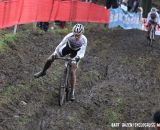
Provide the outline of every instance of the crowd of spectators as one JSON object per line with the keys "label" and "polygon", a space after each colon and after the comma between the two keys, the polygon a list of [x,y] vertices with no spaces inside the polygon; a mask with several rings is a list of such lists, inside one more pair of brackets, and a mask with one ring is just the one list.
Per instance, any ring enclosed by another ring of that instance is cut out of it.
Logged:
{"label": "crowd of spectators", "polygon": [[[105,0],[104,4],[106,4],[106,8],[108,9],[112,8],[113,9],[119,8],[119,6],[122,10],[126,12],[137,13],[137,12],[140,13],[140,19],[142,19],[143,9],[141,6],[141,0]],[[44,30],[46,32],[48,30],[49,26],[49,22],[38,22],[37,24],[37,28],[38,27],[42,30]],[[66,24],[66,22],[64,21],[56,21],[55,20],[54,25],[59,27],[61,28],[65,28]],[[80,0],[84,2],[89,2],[97,4],[98,0]],[[158,9],[157,11],[159,14],[160,16],[160,12]]]}
{"label": "crowd of spectators", "polygon": [[140,0],[106,0],[106,5],[107,9],[113,8],[114,9],[120,7],[126,11],[131,12],[135,12],[136,14],[139,10],[140,4]]}
{"label": "crowd of spectators", "polygon": [[[37,25],[36,26],[42,30],[46,32],[48,31],[50,24],[49,22],[37,22]],[[53,27],[54,25],[54,27],[57,26],[63,29],[64,27],[65,29],[66,23],[65,21],[54,21]]]}

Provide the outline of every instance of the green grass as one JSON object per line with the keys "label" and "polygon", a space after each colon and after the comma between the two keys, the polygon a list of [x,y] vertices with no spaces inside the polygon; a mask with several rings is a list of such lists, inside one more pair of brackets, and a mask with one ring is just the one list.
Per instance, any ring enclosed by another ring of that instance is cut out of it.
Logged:
{"label": "green grass", "polygon": [[83,83],[89,87],[93,86],[93,84],[94,84],[102,78],[99,72],[95,70],[91,70],[91,71],[84,73],[83,72],[83,77],[81,77],[81,80],[85,82]]}
{"label": "green grass", "polygon": [[123,116],[122,117],[125,105],[124,101],[122,100],[124,99],[119,98],[115,98],[115,100],[116,106],[115,104],[114,109],[112,108],[107,108],[104,110],[104,114],[109,123],[109,124],[114,123],[118,123],[122,120]]}
{"label": "green grass", "polygon": [[4,41],[5,43],[9,43],[13,42],[17,39],[15,34],[5,34]]}
{"label": "green grass", "polygon": [[119,121],[119,117],[118,113],[117,113],[111,109],[107,109],[105,112],[108,120],[109,122],[109,124],[114,123],[120,122]]}
{"label": "green grass", "polygon": [[136,64],[142,68],[144,68],[145,65],[149,65],[151,63],[152,59],[151,57],[139,57],[136,62],[138,63]]}
{"label": "green grass", "polygon": [[[46,89],[47,86],[45,85],[51,84],[56,87],[58,87],[54,85],[59,85],[59,83],[60,79],[63,72],[64,67],[63,63],[62,66],[60,63],[56,63],[55,66],[56,70],[53,70],[55,71],[42,78],[40,78],[36,80],[32,81],[32,83],[19,84],[15,85],[9,85],[4,88],[1,94],[0,99],[0,107],[3,104],[8,104],[14,100],[19,99],[19,97],[25,93],[29,94],[33,94],[33,92],[37,92],[42,94],[42,93],[47,93],[46,95],[44,94],[44,99],[45,101],[47,96],[47,98],[52,95],[49,95],[48,93],[48,89]],[[51,91],[50,94],[53,94]],[[35,86],[37,87],[32,87]]]}
{"label": "green grass", "polygon": [[23,126],[31,121],[31,118],[29,116],[25,115],[21,116],[20,116],[18,120],[19,124],[21,124]]}
{"label": "green grass", "polygon": [[49,32],[51,32],[55,35],[66,35],[71,32],[71,29],[69,28],[60,29],[62,28],[57,28],[55,29],[51,30],[53,29],[49,29]]}
{"label": "green grass", "polygon": [[18,99],[20,95],[22,92],[30,90],[30,86],[24,85],[19,85],[15,86],[8,86],[4,89],[2,95],[1,93],[0,105],[3,104],[7,104],[13,100],[16,99]]}
{"label": "green grass", "polygon": [[74,112],[73,111],[70,115],[69,114],[67,118],[69,122],[69,123],[73,123],[80,122],[79,120],[80,116],[78,113]]}
{"label": "green grass", "polygon": [[137,57],[131,57],[133,58],[126,56],[125,57],[124,56],[120,62],[122,64],[128,65],[133,64],[134,64],[140,67],[140,68],[144,68],[146,66],[151,64],[152,60],[152,58],[150,57],[143,57],[145,56],[141,57],[143,56]]}
{"label": "green grass", "polygon": [[14,44],[17,39],[17,36],[15,34],[9,33],[10,34],[5,34],[0,37],[0,50],[5,50],[3,49],[10,48],[12,49],[16,46]]}

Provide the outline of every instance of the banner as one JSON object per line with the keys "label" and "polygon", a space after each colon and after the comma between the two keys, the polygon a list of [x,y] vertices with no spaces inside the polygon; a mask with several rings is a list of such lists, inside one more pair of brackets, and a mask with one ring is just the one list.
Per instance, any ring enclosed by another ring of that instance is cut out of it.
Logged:
{"label": "banner", "polygon": [[[110,9],[110,13],[109,28],[114,28],[119,26],[123,28],[124,29],[137,29],[145,31],[148,31],[146,23],[146,18],[142,18],[140,13],[133,13],[127,12],[120,8],[116,8],[118,9]],[[157,25],[156,28],[155,36],[156,35],[160,35],[160,27],[159,29]]]}
{"label": "banner", "polygon": [[123,11],[121,8],[116,8],[118,9],[110,9],[110,15],[109,28],[112,28],[120,26],[124,29],[142,29],[142,25],[141,16],[139,13],[131,13]]}
{"label": "banner", "polygon": [[104,23],[108,23],[109,21],[109,10],[106,9],[102,6],[97,5],[92,3],[85,2],[81,2],[77,0],[50,0],[0,0],[0,28],[3,28],[11,26],[17,24],[22,24],[34,22],[43,21],[42,22],[59,20],[61,21],[65,21],[86,22],[91,22]]}

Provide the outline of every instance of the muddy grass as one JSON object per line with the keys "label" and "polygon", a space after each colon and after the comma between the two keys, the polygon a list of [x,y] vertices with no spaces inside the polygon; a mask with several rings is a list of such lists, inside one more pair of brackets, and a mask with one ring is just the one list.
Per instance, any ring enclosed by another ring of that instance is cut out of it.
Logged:
{"label": "muddy grass", "polygon": [[147,45],[145,36],[145,32],[137,30],[129,30],[125,31],[120,29],[109,30],[102,27],[100,28],[94,25],[96,27],[89,26],[86,30],[85,34],[88,39],[88,46],[85,58],[80,62],[78,73],[78,80],[76,86],[76,101],[67,103],[64,107],[58,107],[58,87],[61,74],[64,67],[63,62],[56,61],[48,71],[47,76],[37,79],[33,79],[33,74],[42,68],[46,59],[54,50],[63,37],[70,31],[69,29],[52,31],[45,33],[24,28],[20,31],[11,42],[9,41],[5,48],[1,48],[0,55],[0,130],[81,130],[111,130],[111,123],[130,122],[152,122],[153,113],[160,108],[160,97],[159,93],[160,89],[160,68],[159,64],[160,50],[159,37],[155,37],[157,38],[152,48]]}

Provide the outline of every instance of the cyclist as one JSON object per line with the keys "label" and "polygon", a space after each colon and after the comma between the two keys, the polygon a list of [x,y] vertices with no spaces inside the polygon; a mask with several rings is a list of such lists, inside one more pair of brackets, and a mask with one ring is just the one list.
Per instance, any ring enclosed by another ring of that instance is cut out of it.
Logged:
{"label": "cyclist", "polygon": [[[155,112],[153,118],[154,122],[159,124],[160,122],[160,110],[159,110]],[[157,128],[157,130],[160,130],[160,127],[156,126]]]}
{"label": "cyclist", "polygon": [[148,30],[147,37],[149,40],[149,33],[150,27],[153,23],[155,26],[155,28],[157,23],[159,27],[159,16],[156,8],[154,7],[152,7],[150,12],[148,13],[147,20],[147,26],[146,26]]}
{"label": "cyclist", "polygon": [[82,57],[83,59],[86,50],[87,44],[87,38],[83,35],[84,31],[84,26],[81,24],[77,24],[73,27],[72,32],[65,36],[58,46],[57,46],[55,50],[48,58],[44,66],[43,70],[35,74],[34,75],[35,78],[38,78],[42,76],[46,75],[46,73],[47,69],[51,66],[52,62],[58,57],[63,57],[67,55],[69,55],[73,60],[71,64],[71,89],[72,87],[71,94],[71,100],[74,100],[75,98],[75,94],[74,96],[75,90],[76,76],[76,72],[78,65],[79,62]]}

